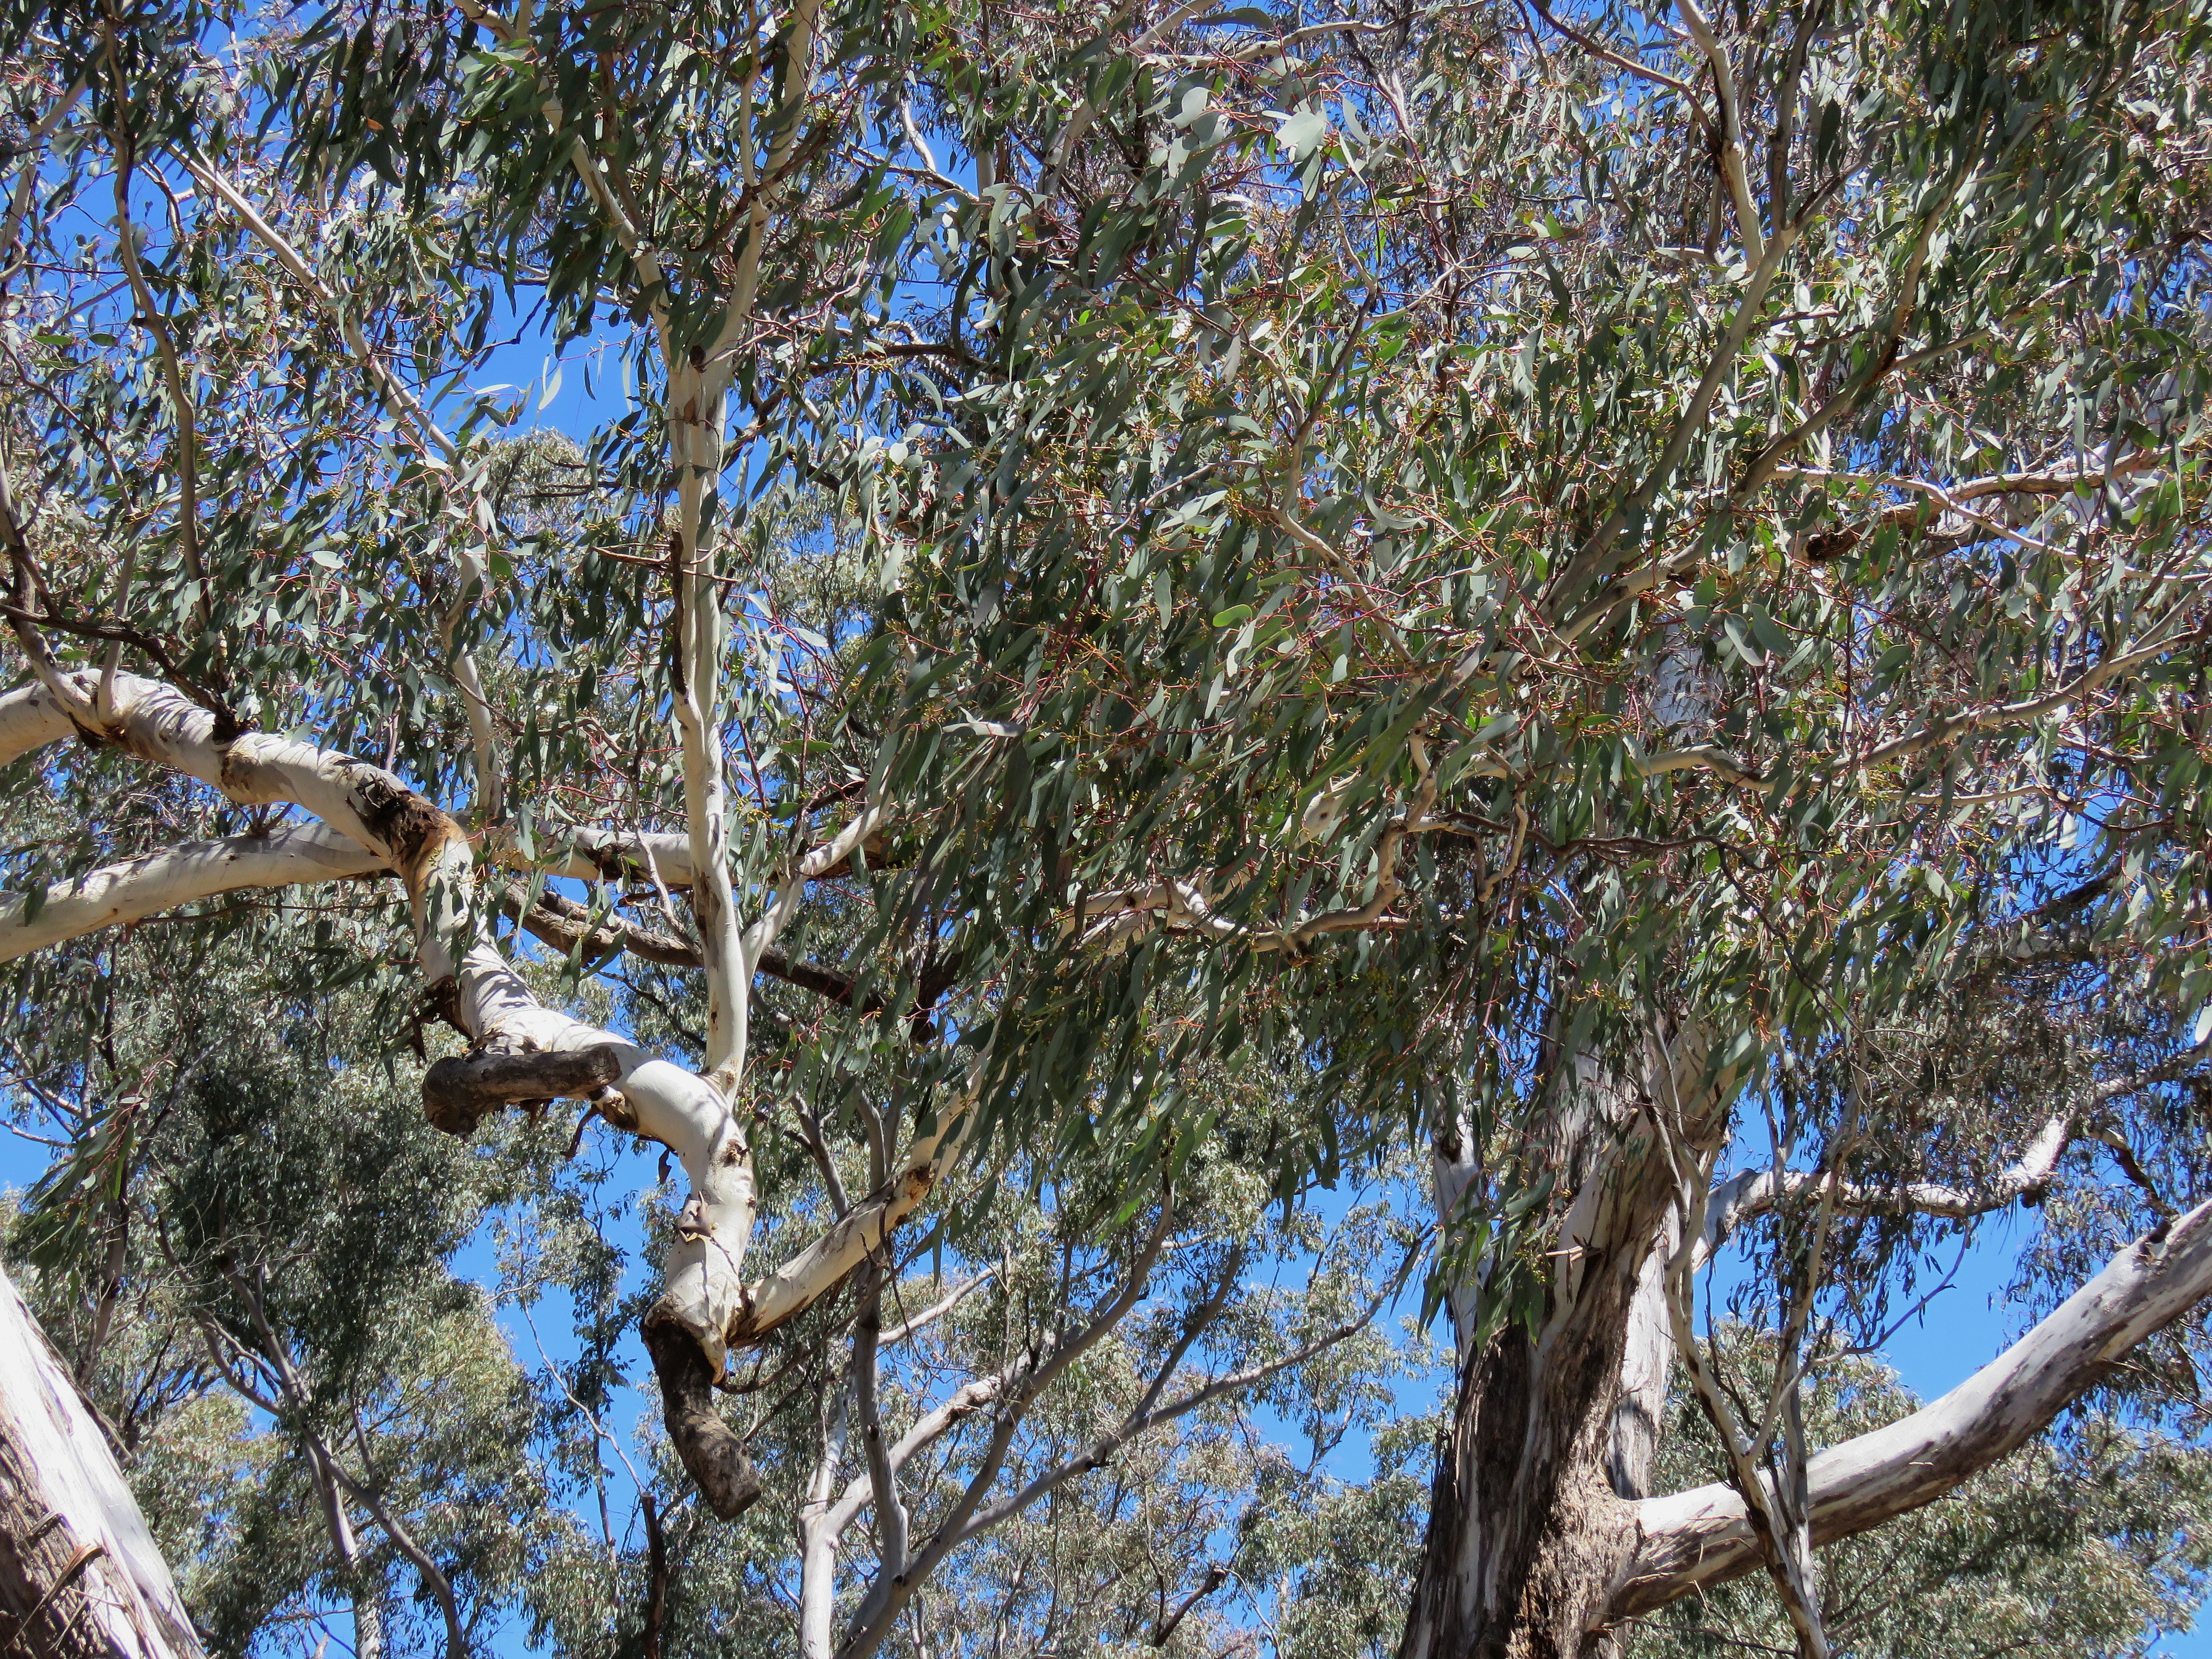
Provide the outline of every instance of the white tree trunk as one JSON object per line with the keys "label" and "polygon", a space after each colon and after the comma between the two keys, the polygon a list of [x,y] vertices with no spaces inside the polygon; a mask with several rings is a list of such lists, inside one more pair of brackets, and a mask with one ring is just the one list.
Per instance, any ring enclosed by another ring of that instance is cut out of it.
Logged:
{"label": "white tree trunk", "polygon": [[204,1659],[200,1645],[170,1573],[101,1431],[13,1285],[0,1273],[0,1651],[54,1659]]}

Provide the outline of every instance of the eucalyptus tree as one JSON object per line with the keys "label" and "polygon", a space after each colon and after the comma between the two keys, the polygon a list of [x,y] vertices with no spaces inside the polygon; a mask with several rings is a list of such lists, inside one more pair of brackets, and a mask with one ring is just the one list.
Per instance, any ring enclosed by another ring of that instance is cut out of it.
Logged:
{"label": "eucalyptus tree", "polygon": [[[647,1332],[678,1443],[720,1512],[750,1498],[753,1476],[708,1390],[730,1347],[793,1317],[854,1269],[930,1188],[957,1110],[925,1125],[896,1172],[833,1233],[762,1279],[744,1277],[757,1200],[747,1125],[732,1108],[745,1074],[749,986],[811,883],[850,866],[878,825],[864,807],[811,847],[809,827],[852,794],[851,744],[814,729],[803,642],[774,614],[748,635],[763,660],[746,687],[750,836],[769,902],[742,927],[732,899],[726,605],[740,538],[719,494],[732,387],[759,404],[778,341],[833,321],[884,207],[845,143],[866,79],[829,98],[830,125],[801,134],[817,43],[812,8],[775,22],[725,17],[714,58],[684,69],[689,21],[666,18],[659,46],[631,40],[661,125],[593,142],[564,111],[599,127],[593,47],[567,39],[541,64],[523,12],[406,35],[419,19],[277,18],[192,7],[132,15],[41,9],[17,16],[13,43],[29,132],[8,221],[13,369],[9,490],[0,505],[15,580],[11,619],[34,683],[8,701],[8,758],[76,734],[256,811],[244,836],[174,847],[74,880],[62,904],[21,903],[9,955],[216,891],[388,872],[401,878],[434,1006],[471,1044],[425,1081],[433,1121],[464,1133],[490,1104],[578,1093],[674,1152],[692,1181]],[[480,403],[454,419],[441,394],[484,363],[504,294],[534,277],[563,331],[588,325],[605,285],[636,301],[639,412],[613,425],[578,469],[605,509],[591,532],[530,562],[526,531],[501,516]],[[690,895],[689,951],[708,988],[703,1064],[680,1066],[544,1004],[480,921],[479,842],[488,857],[595,883],[629,879]],[[111,228],[79,260],[71,237],[88,208]],[[562,797],[591,815],[631,822],[566,832]],[[310,741],[249,730],[268,719],[310,723]],[[96,768],[69,781],[94,799],[111,786]],[[440,801],[465,793],[476,839]],[[684,829],[640,840],[663,811]],[[16,775],[57,787],[54,768]]]}
{"label": "eucalyptus tree", "polygon": [[[758,1479],[712,1399],[722,1367],[863,1269],[960,1149],[1116,1159],[1138,1210],[1161,1167],[1220,1137],[1195,1062],[1277,1068],[1284,1099],[1234,1150],[1286,1199],[1407,1141],[1434,1157],[1437,1273],[1462,1362],[1407,1653],[1580,1651],[1622,1619],[1763,1566],[1805,1651],[1826,1651],[1812,1547],[1914,1509],[2024,1442],[2147,1340],[2194,1344],[2212,1270],[2191,1012],[2212,991],[2203,947],[2203,19],[2193,3],[1654,9],[1413,5],[1395,13],[962,6],[35,13],[15,33],[23,141],[9,224],[9,612],[33,680],[0,704],[0,750],[91,825],[58,871],[27,865],[10,954],[223,890],[397,873],[433,1005],[470,1043],[426,1076],[434,1120],[465,1130],[494,1103],[574,1094],[677,1153],[691,1183],[645,1327],[683,1461],[717,1512],[737,1512]],[[1959,1395],[1813,1457],[1802,1389],[1838,1344],[1878,1331],[1926,1229],[2057,1194],[2051,1266],[2088,1282]],[[775,1270],[745,1277],[758,1211],[751,987],[765,972],[826,1000],[774,1091],[818,1112],[871,1078],[882,1183]],[[600,342],[629,396],[565,467],[586,525],[537,528],[502,499],[486,365],[520,311],[562,341]],[[495,897],[580,962],[620,945],[696,969],[705,1001],[695,1067],[544,1003],[483,919]],[[850,608],[806,625],[780,611],[750,542],[799,482],[833,490],[858,539]],[[1697,1269],[1751,1239],[1785,1355],[1755,1398],[1695,1336]],[[1717,1423],[1718,1484],[1652,1496],[1653,1423],[1674,1357]],[[165,768],[256,812],[246,834],[145,849]],[[809,902],[849,918],[836,964],[800,955]]]}
{"label": "eucalyptus tree", "polygon": [[[1403,1131],[1434,1149],[1444,1298],[1463,1364],[1406,1653],[1578,1652],[1624,1619],[1763,1566],[1804,1652],[1827,1651],[1813,1547],[1914,1510],[2029,1439],[2133,1351],[2142,1408],[2185,1397],[2212,1267],[2203,1140],[2204,957],[2203,18],[2195,7],[1674,7],[1016,20],[985,8],[957,37],[919,137],[974,157],[974,185],[935,165],[940,341],[981,354],[996,373],[958,389],[918,370],[854,494],[901,586],[878,673],[939,713],[895,726],[884,790],[908,823],[960,819],[965,914],[1034,1038],[994,1067],[1101,1066],[1137,1109],[1201,1128],[1171,1097],[1184,1055],[1297,1044],[1321,1085],[1269,1151],[1285,1188]],[[2052,1220],[2047,1320],[1954,1395],[1813,1456],[1804,1382],[1909,1302],[1912,1246],[1993,1210],[2042,1199]],[[1753,1394],[1695,1335],[1698,1274],[1733,1239],[1750,1242],[1786,1358]],[[1650,1461],[1669,1357],[1680,1358],[1716,1423],[1717,1483],[1655,1496]],[[1207,1018],[1164,1028],[1152,991],[1195,986]]]}
{"label": "eucalyptus tree", "polygon": [[[868,802],[869,709],[847,714],[853,561],[799,497],[720,501],[721,404],[740,384],[752,416],[807,398],[808,355],[777,371],[779,340],[830,321],[896,210],[854,146],[869,73],[865,16],[820,52],[848,75],[825,130],[797,132],[817,49],[813,17],[661,19],[675,40],[711,23],[717,56],[642,151],[575,143],[556,87],[599,25],[580,12],[543,44],[485,14],[445,48],[423,19],[283,21],[193,9],[159,15],[36,13],[15,41],[28,131],[15,183],[6,501],[15,638],[32,675],[0,712],[23,891],[5,918],[15,1018],[52,1039],[19,1081],[73,1102],[72,1171],[99,1164],[149,1089],[248,1068],[253,1046],[163,1042],[151,1018],[118,1051],[114,981],[70,942],[121,925],[143,952],[179,927],[237,934],[300,997],[339,998],[366,977],[387,994],[348,1060],[465,1040],[420,1074],[430,1123],[465,1136],[491,1105],[567,1095],[678,1157],[692,1188],[653,1253],[664,1291],[640,1307],[672,1439],[708,1510],[726,1522],[758,1499],[763,1479],[713,1392],[732,1346],[758,1355],[805,1335],[799,1380],[858,1422],[768,1466],[778,1501],[722,1555],[797,1525],[802,1649],[880,1641],[937,1571],[1162,1426],[1296,1384],[1377,1312],[1315,1326],[1341,1274],[1285,1299],[1246,1291],[1254,1243],[1218,1237],[1224,1200],[1186,1215],[1194,1146],[1139,1147],[1137,1179],[1053,1213],[1062,1278],[974,1296],[987,1334],[911,1370],[886,1358],[878,1304],[908,1290],[890,1230],[928,1201],[974,1109],[973,1064],[989,1029],[937,951],[860,952],[845,966],[785,954],[803,935],[840,946],[870,908],[884,815]],[[233,1640],[321,1585],[350,1599],[356,1649],[387,1624],[387,1584],[411,1571],[449,1653],[468,1650],[490,1594],[457,1569],[495,1541],[441,1535],[407,1510],[342,1386],[328,1385],[262,1280],[257,1244],[291,1261],[299,1227],[279,1221],[211,1246],[221,1312],[193,1304],[216,1382],[285,1425],[328,1538],[300,1530],[223,1626]],[[558,332],[592,327],[603,283],[639,307],[623,348],[635,404],[589,443],[506,441],[496,395],[441,404],[453,376],[484,378],[506,292],[538,287]],[[263,1169],[319,1218],[336,1196],[426,1219],[467,1194],[392,1157],[381,1192],[336,1168]],[[1028,1425],[1106,1340],[1141,1383],[1097,1422],[1060,1410],[1058,1448]],[[321,1356],[346,1379],[407,1388],[398,1315]],[[634,984],[620,1036],[600,1026],[585,975],[611,955],[675,970],[676,984]],[[342,135],[406,131],[397,105],[446,99],[425,151],[349,155]],[[280,1146],[314,1146],[319,1091],[295,1077],[295,1109],[267,1128]],[[206,1209],[170,1182],[137,1200],[162,1236]],[[345,1206],[301,1272],[346,1277],[345,1227],[374,1224]],[[744,1249],[761,1228],[803,1240],[781,1267],[747,1281]],[[678,218],[739,224],[745,246],[677,252]],[[237,987],[247,1033],[278,1029],[282,1000],[252,975]],[[837,1018],[755,1006],[760,973],[779,976]],[[500,911],[567,957],[567,976],[516,951]],[[667,90],[686,58],[639,37],[624,46]],[[80,1253],[122,1225],[128,1206],[70,1215]],[[730,883],[750,859],[766,907],[738,930]],[[1081,1133],[1061,1161],[1024,1172],[1063,1194],[1080,1176]],[[651,1558],[696,1529],[646,1504]],[[649,1607],[728,1606],[669,1585],[654,1566]],[[428,995],[407,1007],[385,969],[411,957]],[[380,932],[383,881],[398,877],[410,923]],[[756,1018],[767,1021],[775,1073],[744,1073]],[[112,1308],[131,1260],[83,1270]],[[876,1552],[854,1586],[854,1526],[873,1513]],[[736,470],[793,465],[774,446],[733,453]],[[731,613],[746,630],[733,690],[725,684]],[[362,53],[392,82],[358,110]],[[607,1535],[599,1617],[623,1581]],[[70,252],[88,202],[108,238]],[[329,1127],[360,1158],[383,1151],[368,1133]],[[306,884],[324,894],[272,906],[258,894]],[[855,1275],[857,1309],[815,1305]],[[732,149],[681,161],[703,131]],[[749,789],[732,803],[726,738]],[[1194,1353],[1238,1357],[1194,1376]],[[753,1141],[775,1126],[765,1180]],[[628,216],[647,185],[648,236]]]}

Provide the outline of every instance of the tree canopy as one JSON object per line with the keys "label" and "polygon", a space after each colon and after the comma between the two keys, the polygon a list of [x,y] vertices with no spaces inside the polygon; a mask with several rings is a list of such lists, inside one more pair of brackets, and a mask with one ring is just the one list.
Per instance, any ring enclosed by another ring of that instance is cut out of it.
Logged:
{"label": "tree canopy", "polygon": [[[1826,1653],[1893,1638],[1814,1549],[1889,1525],[1942,1576],[1996,1573],[2040,1608],[2082,1550],[2116,1550],[2106,1601],[2036,1615],[2116,1652],[2194,1595],[2199,1547],[2140,1541],[2193,1510],[2212,1254],[2205,488],[2208,18],[2197,0],[1342,8],[965,4],[143,4],[9,13],[9,192],[0,237],[0,515],[15,687],[0,696],[10,1076],[65,1134],[15,1235],[126,1456],[173,1418],[200,1463],[155,1516],[217,1640],[244,1644],[318,1595],[350,1602],[356,1628],[469,1650],[481,1610],[523,1602],[558,1644],[760,1642],[819,1655],[1085,1638],[1215,1650],[1222,1583],[1272,1559],[1278,1648],[1518,1656],[1706,1639],[1666,1607],[1696,1591],[1735,1639]],[[2041,1323],[1960,1392],[1912,1414],[1864,1361],[1941,1275],[1937,1247],[2019,1203],[2043,1222],[2017,1288]],[[2017,1452],[2027,1479],[2154,1487],[1986,1566],[1911,1512],[1956,1487],[2008,1529],[1988,1469]],[[674,1465],[636,1473],[637,1537],[561,1518],[554,1493],[605,1492],[612,1391],[647,1357]],[[506,1317],[566,1292],[579,1347],[532,1382],[453,1262],[502,1214]],[[666,1151],[644,1209],[582,1170],[589,1133]],[[1389,1380],[1442,1316],[1451,1380],[1437,1423]],[[1322,1464],[1339,1415],[1376,1431],[1376,1478],[1340,1490]],[[1081,1607],[1067,1559],[1172,1559]],[[1311,1513],[1338,1514],[1374,1583],[1313,1535]],[[1294,1425],[1311,1459],[1262,1452],[1255,1413]],[[641,1292],[609,1228],[643,1215]]]}

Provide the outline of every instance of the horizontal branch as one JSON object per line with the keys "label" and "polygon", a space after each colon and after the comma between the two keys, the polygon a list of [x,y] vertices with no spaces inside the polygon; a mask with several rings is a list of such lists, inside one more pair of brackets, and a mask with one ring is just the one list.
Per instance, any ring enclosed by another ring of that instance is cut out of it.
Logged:
{"label": "horizontal branch", "polygon": [[550,890],[540,892],[533,904],[524,884],[509,882],[500,890],[500,907],[535,939],[566,954],[580,949],[587,959],[626,953],[661,965],[696,968],[702,963],[697,950],[689,941],[649,927],[614,913],[600,913]]}
{"label": "horizontal branch", "polygon": [[2051,1118],[2020,1159],[1978,1188],[1967,1189],[1926,1181],[1879,1183],[1833,1181],[1814,1171],[1768,1170],[1741,1172],[1715,1186],[1708,1212],[1705,1254],[1709,1254],[1743,1224],[1772,1211],[1787,1200],[1809,1194],[1823,1194],[1839,1212],[1853,1215],[1916,1214],[1960,1220],[1992,1212],[2045,1188],[2075,1132],[2077,1119],[2070,1114]]}
{"label": "horizontal branch", "polygon": [[[1814,1542],[1824,1545],[1867,1530],[1941,1497],[2024,1444],[2120,1363],[2130,1350],[2212,1295],[2212,1202],[2205,1202],[2124,1248],[2103,1270],[2006,1352],[1952,1392],[1898,1421],[1813,1457],[1808,1473]],[[1762,1558],[1741,1494],[1724,1481],[1635,1505],[1640,1542],[1604,1613],[1607,1623],[1618,1622],[1758,1568]]]}
{"label": "horizontal branch", "polygon": [[1976,733],[2028,720],[2067,708],[2113,679],[2203,638],[2204,630],[2202,627],[2180,630],[2112,655],[2051,693],[2008,703],[1985,707],[1931,720],[1920,730],[1881,744],[1856,759],[1855,764],[1864,769],[1905,759]]}
{"label": "horizontal branch", "polygon": [[[693,866],[688,836],[672,832],[620,831],[575,825],[549,832],[541,829],[527,854],[511,827],[494,826],[484,834],[481,851],[485,862],[512,871],[535,871],[586,881],[653,881],[674,891],[693,885]],[[854,848],[872,854],[878,846],[890,815],[872,808],[831,841],[810,848],[794,865],[794,873],[802,883],[832,878],[848,872]]]}
{"label": "horizontal branch", "polygon": [[672,890],[691,885],[691,861],[688,835],[664,832],[626,832],[579,826],[539,832],[526,855],[513,830],[504,825],[490,827],[483,836],[481,853],[486,863],[507,870],[532,871],[586,881],[656,881]]}
{"label": "horizontal branch", "polygon": [[[580,947],[586,957],[624,953],[662,965],[696,969],[702,966],[699,951],[692,943],[615,914],[596,914],[588,907],[552,891],[542,892],[533,906],[523,884],[510,882],[501,890],[501,905],[532,936],[566,954]],[[780,950],[767,949],[750,964],[756,971],[843,1006],[854,1006],[857,988],[852,975],[817,963],[794,961]],[[872,994],[858,1001],[861,1013],[879,1012],[886,1005],[881,996]],[[932,986],[925,981],[921,1006],[928,1006]]]}
{"label": "horizontal branch", "polygon": [[181,844],[107,866],[48,887],[33,913],[22,894],[0,895],[0,963],[111,926],[142,920],[188,902],[222,893],[375,875],[387,871],[386,861],[325,824],[283,825],[264,836],[246,835]]}
{"label": "horizontal branch", "polygon": [[447,1133],[464,1137],[472,1133],[482,1116],[507,1104],[566,1097],[591,1097],[615,1083],[625,1069],[622,1052],[611,1043],[580,1048],[536,1052],[476,1052],[442,1059],[429,1066],[422,1085],[426,1115],[433,1126]]}
{"label": "horizontal branch", "polygon": [[2085,1133],[2131,1158],[2127,1144],[2111,1127],[2093,1127],[2103,1108],[2148,1087],[2177,1079],[2212,1057],[2212,1038],[2179,1052],[2157,1065],[2107,1079],[2088,1090],[2078,1108],[2048,1119],[2019,1159],[1978,1188],[1964,1188],[1932,1182],[1863,1182],[1830,1180],[1815,1171],[1769,1170],[1741,1172],[1717,1184],[1708,1202],[1705,1236],[1695,1259],[1699,1268],[1738,1227],[1793,1199],[1817,1193],[1842,1213],[1862,1216],[1915,1214],[1948,1219],[1972,1219],[2041,1194],[2049,1187],[2067,1147]]}

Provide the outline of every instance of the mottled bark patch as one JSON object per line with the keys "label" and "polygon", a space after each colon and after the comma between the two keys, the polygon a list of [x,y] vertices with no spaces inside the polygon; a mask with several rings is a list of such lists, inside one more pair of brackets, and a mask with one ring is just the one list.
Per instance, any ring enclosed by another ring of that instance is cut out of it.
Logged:
{"label": "mottled bark patch", "polygon": [[451,819],[434,804],[376,768],[362,767],[351,791],[366,830],[391,857],[410,890],[419,888],[425,869],[447,841],[459,834]]}
{"label": "mottled bark patch", "polygon": [[678,1455],[709,1507],[721,1520],[733,1519],[759,1497],[762,1484],[742,1441],[715,1409],[713,1369],[697,1340],[664,1304],[649,1310],[643,1325],[642,1338],[653,1359],[663,1400],[665,1425]]}
{"label": "mottled bark patch", "polygon": [[509,1103],[543,1102],[559,1097],[587,1097],[616,1081],[623,1071],[619,1052],[611,1045],[600,1044],[580,1049],[527,1054],[479,1051],[440,1060],[425,1074],[422,1087],[426,1118],[434,1127],[460,1137],[471,1133],[483,1116]]}

